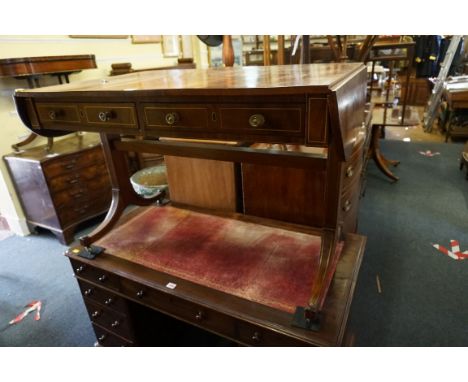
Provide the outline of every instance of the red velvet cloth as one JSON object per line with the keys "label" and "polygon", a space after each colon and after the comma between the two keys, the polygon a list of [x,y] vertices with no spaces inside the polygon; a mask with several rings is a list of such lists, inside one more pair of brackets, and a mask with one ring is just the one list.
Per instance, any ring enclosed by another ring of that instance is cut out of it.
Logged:
{"label": "red velvet cloth", "polygon": [[320,255],[321,237],[219,217],[171,207],[149,207],[148,209],[117,228],[96,243],[105,248],[107,253],[145,266],[172,275],[240,297],[278,309],[292,313],[297,306],[307,306],[313,283],[317,274]]}

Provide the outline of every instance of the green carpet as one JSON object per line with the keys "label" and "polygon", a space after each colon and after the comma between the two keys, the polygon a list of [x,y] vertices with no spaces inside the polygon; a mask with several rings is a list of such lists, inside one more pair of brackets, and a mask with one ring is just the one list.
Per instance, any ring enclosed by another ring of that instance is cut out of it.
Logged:
{"label": "green carpet", "polygon": [[[459,240],[462,251],[468,250],[468,184],[458,166],[462,145],[456,144],[410,143],[395,141],[382,141],[382,150],[387,158],[401,160],[401,165],[395,169],[395,173],[401,179],[393,184],[378,170],[373,162],[369,162],[365,197],[361,201],[359,220],[359,232],[368,237],[365,255],[361,268],[351,311],[350,323],[356,333],[356,346],[468,346],[468,260],[456,261],[441,253],[430,245],[436,243],[448,247],[451,239]],[[419,152],[428,150],[441,153],[433,157],[422,156]],[[378,293],[376,275],[380,278],[382,293]]]}

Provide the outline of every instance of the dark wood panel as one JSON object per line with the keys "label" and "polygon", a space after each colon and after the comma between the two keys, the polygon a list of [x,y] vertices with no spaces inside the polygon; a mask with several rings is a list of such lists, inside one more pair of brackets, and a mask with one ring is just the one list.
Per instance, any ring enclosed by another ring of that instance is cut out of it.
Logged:
{"label": "dark wood panel", "polygon": [[325,204],[325,189],[326,171],[315,171],[308,169],[295,169],[282,167],[242,164],[242,179],[244,195],[244,210],[246,214],[313,226],[323,226],[326,213]]}

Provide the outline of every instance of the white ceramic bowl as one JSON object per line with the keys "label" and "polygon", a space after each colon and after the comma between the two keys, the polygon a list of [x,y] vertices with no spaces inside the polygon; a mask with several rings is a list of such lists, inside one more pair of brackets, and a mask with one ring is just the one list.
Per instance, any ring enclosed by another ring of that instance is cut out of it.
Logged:
{"label": "white ceramic bowl", "polygon": [[151,167],[145,168],[135,173],[131,176],[130,181],[132,185],[135,192],[144,198],[151,198],[158,194],[160,190],[167,190],[168,186],[167,183],[166,170],[166,166],[164,164]]}

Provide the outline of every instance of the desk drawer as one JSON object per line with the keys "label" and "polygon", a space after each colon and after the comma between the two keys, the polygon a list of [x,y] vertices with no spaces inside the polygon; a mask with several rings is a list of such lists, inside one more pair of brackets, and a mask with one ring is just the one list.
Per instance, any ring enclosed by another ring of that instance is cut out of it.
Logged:
{"label": "desk drawer", "polygon": [[198,326],[205,329],[225,336],[232,339],[236,339],[235,319],[231,317],[196,304],[168,294],[122,278],[122,292],[128,297],[157,310]]}
{"label": "desk drawer", "polygon": [[63,156],[59,158],[43,163],[43,169],[47,177],[51,178],[57,176],[76,172],[76,170],[96,164],[105,164],[104,159],[101,147],[100,146],[95,149],[88,150],[86,151],[71,155]]}
{"label": "desk drawer", "polygon": [[355,182],[356,182],[360,179],[362,170],[363,162],[362,145],[361,148],[353,153],[350,159],[344,164],[342,169],[343,173],[342,182],[342,193],[346,192],[350,187],[354,187]]}
{"label": "desk drawer", "polygon": [[239,321],[238,324],[238,339],[243,343],[247,345],[254,346],[304,346],[304,343],[296,340],[290,337],[284,336],[270,330],[265,329],[253,324],[247,322]]}
{"label": "desk drawer", "polygon": [[78,280],[78,281],[82,294],[86,299],[94,301],[111,309],[117,312],[124,314],[128,314],[127,302],[121,297],[113,293],[101,288],[95,286],[82,280]]}
{"label": "desk drawer", "polygon": [[36,103],[36,107],[39,119],[42,124],[47,125],[55,124],[60,123],[81,123],[78,107],[74,105],[63,103]]}
{"label": "desk drawer", "polygon": [[101,285],[104,287],[118,291],[120,290],[120,282],[119,277],[106,271],[102,270],[75,260],[70,259],[75,275],[80,278],[95,284]]}
{"label": "desk drawer", "polygon": [[93,323],[94,331],[99,345],[107,347],[124,347],[133,346],[133,342],[122,338],[116,335]]}
{"label": "desk drawer", "polygon": [[121,314],[89,301],[90,300],[85,300],[87,310],[91,319],[93,323],[97,324],[112,333],[131,341],[134,337],[132,331],[130,323],[126,315]]}
{"label": "desk drawer", "polygon": [[174,128],[191,128],[205,129],[215,122],[216,118],[210,111],[209,108],[195,105],[157,105],[151,106],[144,106],[143,110],[145,121],[145,126],[149,128],[165,128],[169,129]]}
{"label": "desk drawer", "polygon": [[85,123],[91,126],[118,126],[130,128],[137,128],[138,126],[134,104],[94,104],[90,105],[81,105],[85,119]]}
{"label": "desk drawer", "polygon": [[257,133],[262,131],[266,132],[270,131],[294,133],[299,133],[303,131],[303,109],[300,105],[288,107],[263,106],[235,105],[237,106],[228,105],[219,107],[220,121],[220,128],[224,130],[246,130]]}

